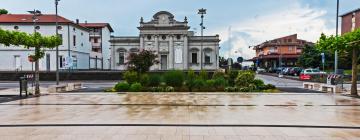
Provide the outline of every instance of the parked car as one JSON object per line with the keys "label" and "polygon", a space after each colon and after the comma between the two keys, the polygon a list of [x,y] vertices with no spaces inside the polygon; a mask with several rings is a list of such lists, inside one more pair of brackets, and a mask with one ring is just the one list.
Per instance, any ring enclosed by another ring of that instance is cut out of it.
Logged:
{"label": "parked car", "polygon": [[289,75],[297,76],[300,75],[300,74],[303,69],[299,67],[295,67],[291,69],[289,73]]}
{"label": "parked car", "polygon": [[289,67],[287,67],[282,70],[282,71],[284,75],[289,75],[289,72],[291,68]]}
{"label": "parked car", "polygon": [[285,67],[279,67],[275,68],[275,71],[277,74],[282,73],[282,72],[284,68]]}
{"label": "parked car", "polygon": [[256,73],[265,73],[267,71],[263,68],[258,67],[256,71]]}
{"label": "parked car", "polygon": [[304,69],[300,74],[299,78],[301,79],[299,80],[311,80],[312,76],[317,75],[322,75],[327,73],[321,71],[317,69]]}

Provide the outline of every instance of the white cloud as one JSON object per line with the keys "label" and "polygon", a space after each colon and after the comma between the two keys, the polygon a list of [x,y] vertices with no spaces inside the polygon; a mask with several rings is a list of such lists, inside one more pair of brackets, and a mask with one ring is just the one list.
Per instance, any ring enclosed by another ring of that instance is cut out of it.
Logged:
{"label": "white cloud", "polygon": [[[311,8],[307,6],[303,7],[296,3],[284,9],[279,9],[279,11],[267,14],[243,21],[240,21],[232,24],[231,31],[231,52],[230,56],[234,58],[239,56],[239,53],[234,52],[242,52],[242,56],[246,59],[252,58],[256,52],[248,47],[259,44],[262,42],[280,37],[289,35],[297,33],[299,38],[315,42],[319,37],[321,33],[331,34],[335,33],[335,28],[329,28],[325,25],[332,21],[325,18],[326,11]],[[229,31],[228,27],[226,28],[222,28],[211,31],[212,33],[219,34],[221,38],[222,42],[222,56],[229,57]]]}

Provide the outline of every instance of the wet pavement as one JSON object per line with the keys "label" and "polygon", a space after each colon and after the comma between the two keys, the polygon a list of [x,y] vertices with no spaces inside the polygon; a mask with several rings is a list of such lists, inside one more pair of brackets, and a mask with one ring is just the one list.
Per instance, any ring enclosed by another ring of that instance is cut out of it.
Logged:
{"label": "wet pavement", "polygon": [[257,139],[261,140],[266,139],[284,140],[291,139],[342,139],[360,139],[360,99],[338,95],[320,94],[244,94],[215,93],[185,94],[181,93],[163,94],[123,94],[101,93],[65,93],[46,95],[39,97],[0,103],[0,139],[21,139],[25,138],[38,139],[122,139],[141,139],[145,140],[156,139],[227,139]]}

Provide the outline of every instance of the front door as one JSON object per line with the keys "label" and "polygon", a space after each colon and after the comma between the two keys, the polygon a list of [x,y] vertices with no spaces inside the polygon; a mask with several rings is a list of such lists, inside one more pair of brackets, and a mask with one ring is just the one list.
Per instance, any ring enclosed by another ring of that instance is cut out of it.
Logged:
{"label": "front door", "polygon": [[167,70],[167,55],[161,55],[161,70]]}

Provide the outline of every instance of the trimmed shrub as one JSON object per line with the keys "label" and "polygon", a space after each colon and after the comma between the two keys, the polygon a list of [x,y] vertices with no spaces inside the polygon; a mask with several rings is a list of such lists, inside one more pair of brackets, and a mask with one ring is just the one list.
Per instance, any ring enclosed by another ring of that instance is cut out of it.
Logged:
{"label": "trimmed shrub", "polygon": [[174,92],[175,91],[174,87],[168,86],[165,88],[165,92]]}
{"label": "trimmed shrub", "polygon": [[230,86],[235,86],[235,81],[239,73],[239,71],[230,71],[229,75],[228,76],[228,82]]}
{"label": "trimmed shrub", "polygon": [[196,75],[194,71],[193,70],[189,70],[187,74],[186,80],[185,84],[190,92],[191,92],[194,86],[194,82],[196,78]]}
{"label": "trimmed shrub", "polygon": [[208,74],[205,70],[201,70],[199,74],[199,78],[205,80],[207,80],[209,77],[208,78]]}
{"label": "trimmed shrub", "polygon": [[140,92],[142,89],[142,85],[139,83],[135,83],[131,84],[131,85],[129,89],[130,92]]}
{"label": "trimmed shrub", "polygon": [[149,85],[147,86],[151,86],[155,87],[160,85],[161,81],[161,76],[157,74],[151,74],[149,77]]}
{"label": "trimmed shrub", "polygon": [[213,74],[212,79],[223,78],[224,78],[226,74],[220,71],[217,71]]}
{"label": "trimmed shrub", "polygon": [[151,87],[150,90],[152,92],[164,92],[165,91],[163,87]]}
{"label": "trimmed shrub", "polygon": [[253,82],[255,78],[255,73],[251,71],[240,71],[238,74],[238,75],[235,81],[235,84],[240,87],[245,87],[249,86],[249,84],[253,83]]}
{"label": "trimmed shrub", "polygon": [[142,74],[140,77],[140,81],[141,85],[145,86],[145,87],[149,86],[150,82],[150,78],[148,74]]}
{"label": "trimmed shrub", "polygon": [[255,79],[254,81],[253,79],[253,83],[256,87],[256,89],[261,90],[265,89],[265,85],[263,81],[259,79]]}
{"label": "trimmed shrub", "polygon": [[130,86],[127,82],[119,82],[115,85],[114,89],[119,92],[125,91],[129,90]]}
{"label": "trimmed shrub", "polygon": [[235,87],[227,87],[223,90],[226,92],[235,92]]}
{"label": "trimmed shrub", "polygon": [[215,80],[206,80],[206,86],[209,88],[214,88],[215,86]]}
{"label": "trimmed shrub", "polygon": [[276,89],[276,87],[275,86],[271,84],[269,84],[265,85],[265,87],[266,91],[268,89]]}
{"label": "trimmed shrub", "polygon": [[184,80],[184,73],[181,71],[175,70],[171,70],[173,71],[166,72],[164,76],[164,81],[165,81],[167,85],[175,87],[182,87]]}
{"label": "trimmed shrub", "polygon": [[138,79],[138,75],[137,72],[133,71],[126,71],[123,76],[124,79],[130,84],[132,84],[139,81]]}
{"label": "trimmed shrub", "polygon": [[199,90],[203,89],[206,85],[206,83],[203,79],[197,78],[199,79],[195,79],[194,82],[194,88],[197,88]]}
{"label": "trimmed shrub", "polygon": [[225,78],[223,77],[219,77],[215,79],[215,87],[216,89],[225,88],[223,87],[227,86],[227,82]]}

